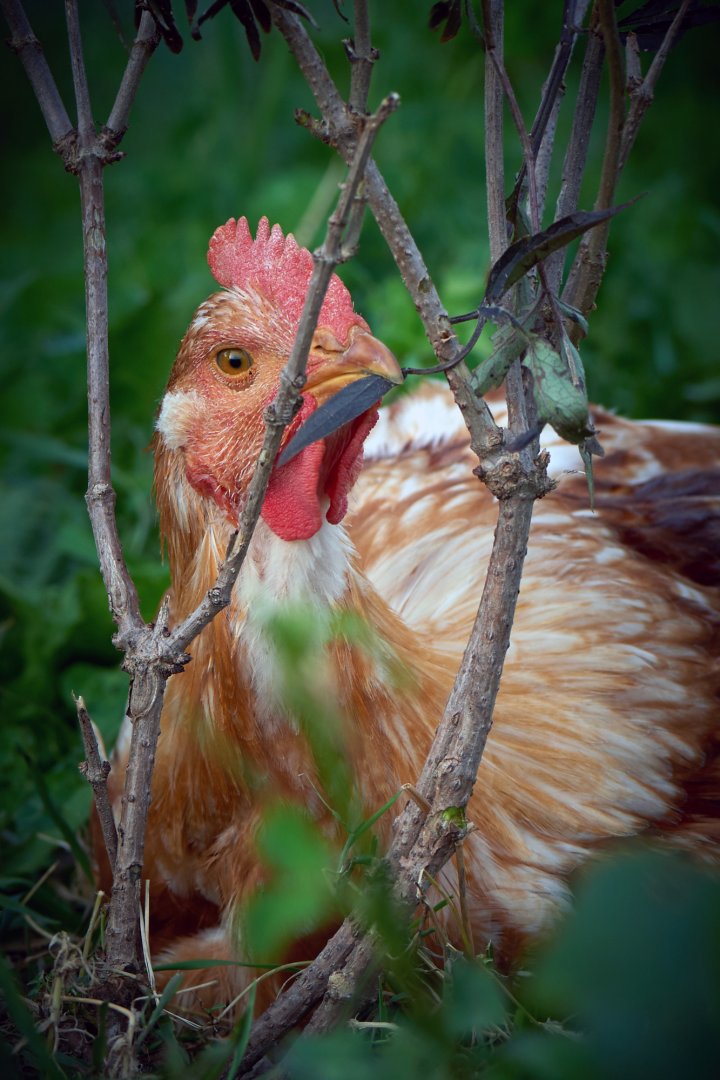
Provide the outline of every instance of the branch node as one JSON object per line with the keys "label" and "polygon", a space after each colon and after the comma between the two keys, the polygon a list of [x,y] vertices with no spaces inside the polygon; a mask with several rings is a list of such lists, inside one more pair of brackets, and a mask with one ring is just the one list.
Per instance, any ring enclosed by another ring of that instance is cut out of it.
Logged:
{"label": "branch node", "polygon": [[315,137],[327,145],[334,145],[328,128],[326,124],[314,117],[306,110],[299,108],[295,110],[294,116],[296,123],[310,132]]}
{"label": "branch node", "polygon": [[504,454],[490,463],[483,462],[474,469],[475,474],[499,501],[505,501],[514,498],[533,500],[542,498],[557,486],[556,482],[548,477],[547,468],[550,459],[547,451],[542,451],[535,460],[533,469],[526,472],[520,459],[517,455]]}

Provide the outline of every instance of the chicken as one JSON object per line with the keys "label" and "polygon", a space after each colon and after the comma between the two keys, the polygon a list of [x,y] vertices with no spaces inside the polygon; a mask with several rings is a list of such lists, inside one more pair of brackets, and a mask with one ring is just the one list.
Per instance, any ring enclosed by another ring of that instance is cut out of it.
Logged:
{"label": "chicken", "polygon": [[[369,815],[418,774],[451,687],[477,607],[497,516],[493,499],[475,477],[466,430],[447,390],[433,382],[378,413],[376,407],[274,471],[258,525],[230,605],[193,642],[191,663],[168,683],[153,783],[144,876],[151,880],[152,950],[165,965],[196,958],[242,958],[246,946],[231,927],[265,876],[254,842],[266,809],[280,799],[305,806],[329,835],[334,828],[311,747],[282,701],[283,674],[268,626],[273,612],[301,603],[320,619],[343,612],[371,627],[371,644],[341,632],[330,637],[315,673],[318,693],[335,701],[345,724],[340,734],[362,805]],[[510,962],[567,907],[571,872],[614,839],[650,830],[710,856],[717,851],[719,774],[717,748],[720,431],[688,424],[626,422],[598,409],[593,416],[607,452],[596,471],[596,512],[590,511],[578,451],[551,434],[546,440],[558,489],[537,505],[523,583],[495,718],[467,816],[475,825],[465,844],[469,910],[477,947],[493,941],[496,955]],[[311,255],[263,218],[253,239],[245,218],[217,229],[207,259],[223,289],[200,306],[181,344],[157,420],[155,448],[157,504],[172,577],[170,600],[173,621],[188,615],[212,585],[239,515],[263,436],[262,409],[272,399],[293,342],[312,268]],[[336,276],[325,300],[312,346],[302,408],[285,437],[342,386],[370,372],[399,382],[398,363],[354,311],[348,292]],[[231,998],[254,974],[230,966],[186,974],[189,985],[215,984],[196,992],[197,1005]],[[117,807],[129,745],[127,727],[116,748],[110,786]],[[387,840],[394,810],[377,823]],[[443,885],[451,894],[456,883],[449,863]]]}

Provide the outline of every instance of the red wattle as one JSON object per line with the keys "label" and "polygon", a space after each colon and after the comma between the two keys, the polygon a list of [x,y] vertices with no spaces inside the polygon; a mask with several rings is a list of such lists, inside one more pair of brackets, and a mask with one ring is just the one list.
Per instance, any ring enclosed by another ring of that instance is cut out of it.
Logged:
{"label": "red wattle", "polygon": [[326,517],[331,524],[337,524],[344,518],[348,508],[348,496],[360,473],[363,463],[363,443],[378,420],[378,409],[374,408],[362,415],[357,421],[347,446],[329,480],[326,492],[330,499],[330,504]]}
{"label": "red wattle", "polygon": [[[347,511],[348,495],[362,468],[364,441],[378,418],[377,408],[373,408],[339,431],[309,446],[286,465],[273,469],[262,509],[262,517],[276,535],[286,541],[309,539],[322,527],[322,505],[326,498],[330,501],[325,518],[332,524],[340,523]],[[303,397],[303,405],[288,431],[286,443],[318,405],[310,394]]]}
{"label": "red wattle", "polygon": [[[277,536],[284,540],[291,541],[310,538],[321,528],[322,519],[317,490],[318,477],[325,452],[325,444],[321,441],[312,444],[281,468],[276,467],[272,472],[263,504],[262,517]],[[289,438],[316,408],[316,402],[309,394],[303,397],[303,403],[289,430]]]}

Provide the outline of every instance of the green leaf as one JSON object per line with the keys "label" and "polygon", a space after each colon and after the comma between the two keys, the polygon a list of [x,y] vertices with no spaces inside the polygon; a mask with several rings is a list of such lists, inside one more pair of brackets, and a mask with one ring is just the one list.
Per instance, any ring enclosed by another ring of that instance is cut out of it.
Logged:
{"label": "green leaf", "polygon": [[588,401],[581,370],[571,373],[567,360],[556,351],[548,342],[536,335],[531,335],[531,342],[523,362],[533,374],[533,391],[540,421],[551,425],[560,436],[570,442],[577,444],[594,433],[588,416]]}
{"label": "green leaf", "polygon": [[[340,856],[339,863],[340,867],[344,867],[350,851],[354,845],[394,804],[403,792],[401,788],[393,796],[368,818],[354,829],[350,831],[347,839]],[[360,857],[354,861],[360,863]]]}
{"label": "green leaf", "polygon": [[160,1019],[165,1009],[176,992],[181,987],[183,980],[183,976],[179,973],[170,978],[167,984],[164,988],[147,1022],[138,1037],[135,1046],[139,1047],[144,1041]]}
{"label": "green leaf", "polygon": [[[297,806],[276,806],[268,813],[258,836],[257,845],[260,858],[269,871],[267,884],[254,896],[242,918],[243,951],[247,959],[257,957],[265,961],[278,957],[293,939],[321,927],[337,916],[337,904],[329,882],[328,870],[336,864],[336,858],[314,822]],[[252,948],[252,957],[247,956]]]}
{"label": "green leaf", "polygon": [[572,1015],[600,1077],[676,1080],[679,1076],[708,1080],[716,1075],[720,1046],[720,878],[681,856],[636,849],[634,853],[586,869],[578,886],[574,909],[539,962],[531,985],[534,1015]]}
{"label": "green leaf", "polygon": [[458,958],[453,964],[444,994],[443,1011],[444,1024],[452,1035],[462,1037],[502,1023],[506,1015],[505,1001],[495,977],[481,964],[469,962]]}
{"label": "green leaf", "polygon": [[490,389],[499,387],[504,380],[513,361],[519,357],[528,345],[528,335],[516,327],[502,327],[493,337],[494,350],[490,356],[481,361],[472,374],[472,380],[475,393],[482,398]]}
{"label": "green leaf", "polygon": [[582,329],[586,336],[589,331],[589,325],[587,320],[578,309],[564,302],[558,297],[556,297],[556,302],[558,306],[567,317],[572,321],[578,324]]}

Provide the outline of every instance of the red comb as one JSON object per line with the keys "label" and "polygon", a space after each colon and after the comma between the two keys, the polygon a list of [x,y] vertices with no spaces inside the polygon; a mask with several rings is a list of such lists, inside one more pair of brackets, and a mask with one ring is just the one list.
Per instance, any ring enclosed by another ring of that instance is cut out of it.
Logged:
{"label": "red comb", "polygon": [[[209,243],[208,264],[218,283],[226,287],[253,288],[272,301],[281,309],[295,329],[299,323],[313,267],[313,260],[309,251],[300,247],[291,233],[285,236],[277,223],[271,230],[266,216],[259,221],[255,240],[251,234],[246,217],[236,220],[232,219],[215,231]],[[365,321],[354,312],[349,292],[337,276],[333,275],[321,310],[319,323],[331,329],[341,345],[346,341],[351,325],[367,326]]]}

